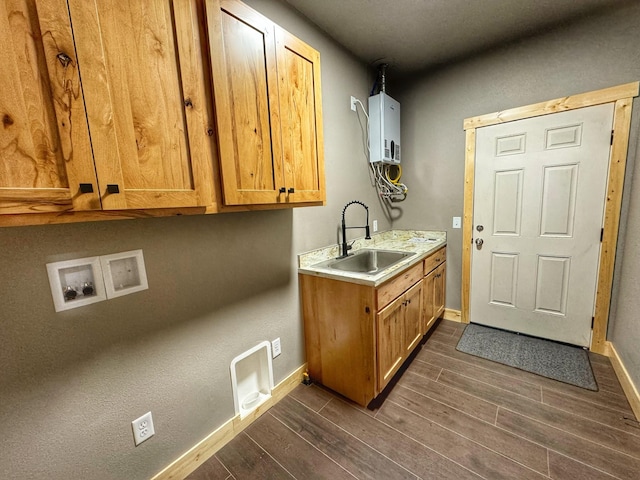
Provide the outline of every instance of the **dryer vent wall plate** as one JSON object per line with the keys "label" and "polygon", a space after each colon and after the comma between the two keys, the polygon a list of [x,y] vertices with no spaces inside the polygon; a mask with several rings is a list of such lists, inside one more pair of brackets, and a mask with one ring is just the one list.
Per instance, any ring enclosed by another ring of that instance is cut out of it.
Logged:
{"label": "dryer vent wall plate", "polygon": [[274,386],[271,347],[271,342],[264,341],[234,358],[231,363],[230,368],[235,411],[242,419],[271,397]]}
{"label": "dryer vent wall plate", "polygon": [[142,250],[136,250],[114,254],[101,256],[100,260],[102,267],[104,278],[107,297],[110,299],[148,289],[148,283]]}

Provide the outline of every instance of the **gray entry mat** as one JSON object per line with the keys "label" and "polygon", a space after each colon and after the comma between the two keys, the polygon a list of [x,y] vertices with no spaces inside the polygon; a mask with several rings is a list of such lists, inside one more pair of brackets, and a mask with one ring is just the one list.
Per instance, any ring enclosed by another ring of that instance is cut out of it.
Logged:
{"label": "gray entry mat", "polygon": [[500,363],[579,387],[598,392],[598,387],[591,368],[588,352],[582,348],[519,334],[475,324],[468,324],[456,348],[459,351]]}

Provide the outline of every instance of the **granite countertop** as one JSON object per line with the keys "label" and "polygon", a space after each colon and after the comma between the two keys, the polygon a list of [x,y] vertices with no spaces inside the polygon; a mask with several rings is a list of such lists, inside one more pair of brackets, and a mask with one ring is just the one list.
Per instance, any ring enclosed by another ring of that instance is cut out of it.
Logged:
{"label": "granite countertop", "polygon": [[341,271],[320,266],[317,265],[333,258],[337,258],[340,254],[340,245],[334,245],[306,252],[298,255],[298,270],[299,274],[313,275],[376,287],[387,281],[402,271],[420,262],[430,254],[446,244],[446,231],[392,230],[373,234],[371,240],[366,240],[362,237],[355,240],[349,253],[354,253],[361,249],[372,249],[402,251],[416,254],[401,261],[374,275],[356,272]]}

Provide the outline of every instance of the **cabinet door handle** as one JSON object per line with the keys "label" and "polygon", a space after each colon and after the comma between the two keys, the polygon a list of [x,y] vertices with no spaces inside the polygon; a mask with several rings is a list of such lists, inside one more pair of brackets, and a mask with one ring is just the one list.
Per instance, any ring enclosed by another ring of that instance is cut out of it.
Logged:
{"label": "cabinet door handle", "polygon": [[94,192],[93,187],[93,185],[89,183],[80,183],[79,185],[79,189],[81,193],[92,193]]}
{"label": "cabinet door handle", "polygon": [[120,193],[119,188],[120,187],[116,184],[108,184],[107,187],[107,193],[112,194],[116,194]]}
{"label": "cabinet door handle", "polygon": [[281,187],[279,190],[279,193],[286,193],[286,189],[285,187]]}
{"label": "cabinet door handle", "polygon": [[291,194],[291,193],[295,193],[295,189],[292,187],[288,189],[288,193]]}

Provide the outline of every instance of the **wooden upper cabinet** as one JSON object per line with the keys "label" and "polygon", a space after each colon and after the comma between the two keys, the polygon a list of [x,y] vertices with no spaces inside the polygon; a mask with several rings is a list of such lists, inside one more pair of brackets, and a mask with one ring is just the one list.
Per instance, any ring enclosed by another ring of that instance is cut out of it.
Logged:
{"label": "wooden upper cabinet", "polygon": [[209,140],[202,122],[205,98],[196,85],[201,63],[196,2],[160,0],[68,0],[93,150],[103,210],[204,206],[211,202],[212,181],[206,144]]}
{"label": "wooden upper cabinet", "polygon": [[209,34],[212,78],[217,121],[223,196],[225,205],[320,203],[325,200],[319,53],[238,0],[206,0]]}
{"label": "wooden upper cabinet", "polygon": [[[68,12],[64,0],[39,2],[37,11],[35,1],[7,1],[0,3],[0,57],[2,65],[0,69],[0,118],[2,122],[0,129],[0,214],[12,214],[101,209],[78,70]],[[80,183],[86,184],[83,189],[93,193],[80,193]]]}

